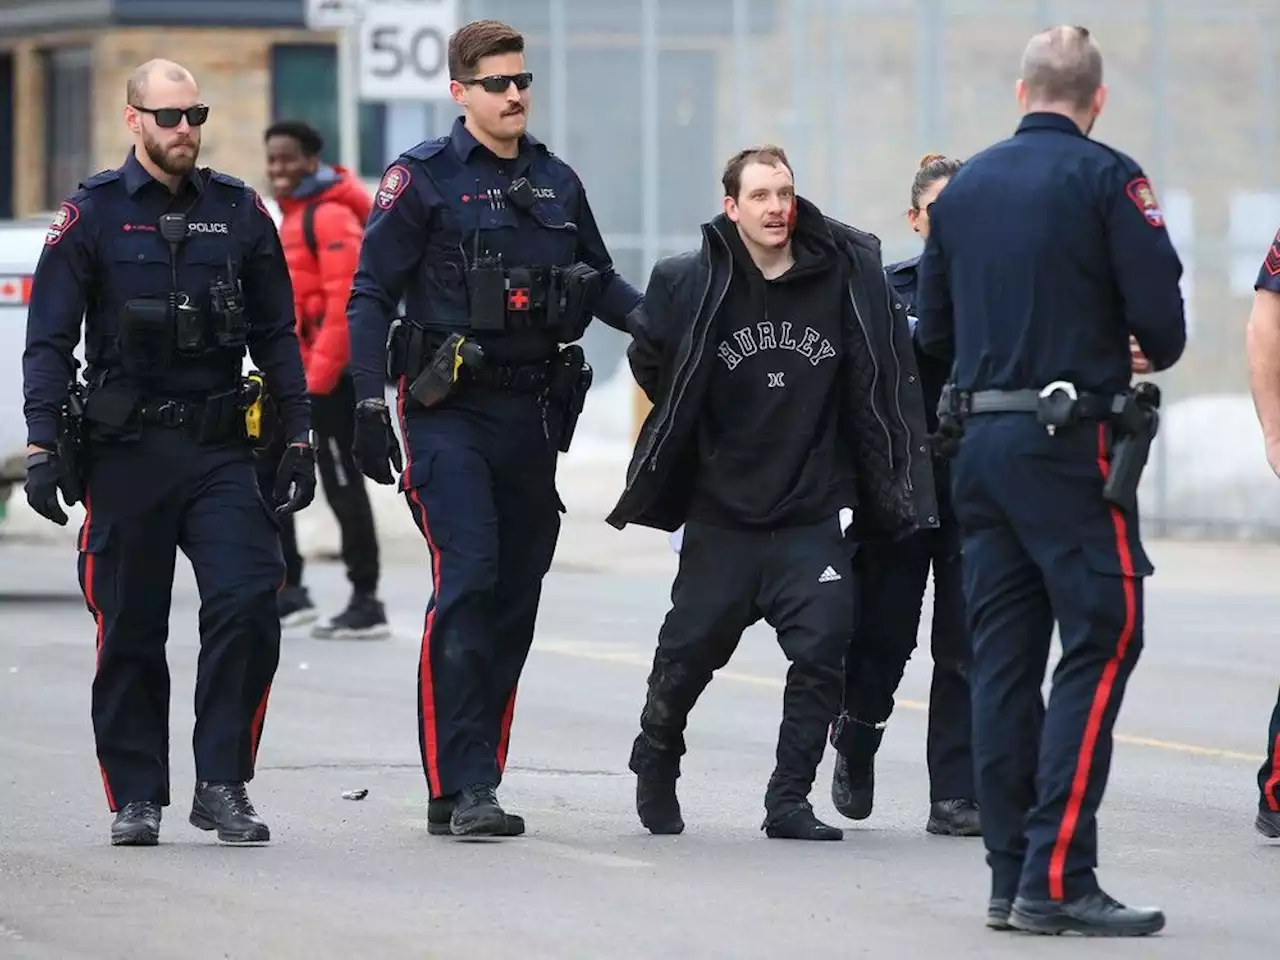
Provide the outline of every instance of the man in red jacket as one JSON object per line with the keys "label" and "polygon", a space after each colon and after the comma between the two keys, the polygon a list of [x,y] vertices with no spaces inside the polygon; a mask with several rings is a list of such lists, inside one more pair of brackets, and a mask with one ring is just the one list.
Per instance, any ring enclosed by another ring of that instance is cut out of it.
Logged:
{"label": "man in red jacket", "polygon": [[[315,129],[298,121],[280,121],[265,131],[268,178],[283,216],[279,231],[293,285],[297,329],[317,437],[317,461],[324,494],[340,525],[342,557],[354,592],[347,609],[312,631],[316,637],[345,639],[384,638],[391,635],[383,606],[376,594],[379,575],[379,551],[373,516],[362,474],[352,458],[355,395],[348,365],[350,350],[345,308],[359,256],[364,226],[372,200],[357,178],[344,168],[321,163],[323,139]],[[318,615],[305,587],[292,519],[287,517],[281,533],[288,575],[279,599],[283,627],[311,623]],[[259,479],[269,490],[275,474],[266,456]]]}

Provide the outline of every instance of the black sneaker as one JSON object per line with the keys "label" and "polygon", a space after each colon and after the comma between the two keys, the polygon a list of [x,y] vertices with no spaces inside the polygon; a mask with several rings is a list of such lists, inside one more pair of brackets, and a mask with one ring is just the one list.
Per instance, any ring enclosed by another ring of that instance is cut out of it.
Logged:
{"label": "black sneaker", "polygon": [[769,838],[815,841],[838,841],[843,839],[843,830],[829,826],[817,818],[808,802],[803,802],[777,814],[769,813],[761,827]]}
{"label": "black sneaker", "polygon": [[386,639],[392,635],[382,602],[372,595],[356,593],[345,610],[327,622],[314,627],[312,635],[320,639]]}
{"label": "black sneaker", "polygon": [[307,589],[302,585],[284,587],[278,594],[278,608],[282,629],[307,625],[318,619],[319,612],[312,602]]}
{"label": "black sneaker", "polygon": [[227,843],[264,843],[270,840],[269,828],[258,815],[248,797],[244,783],[220,783],[198,782],[196,786],[189,821],[193,826],[206,831],[216,830],[218,839]]}
{"label": "black sneaker", "polygon": [[162,809],[160,803],[149,801],[135,801],[127,803],[117,814],[111,828],[111,845],[142,846],[152,846],[158,844],[160,822],[162,817]]}

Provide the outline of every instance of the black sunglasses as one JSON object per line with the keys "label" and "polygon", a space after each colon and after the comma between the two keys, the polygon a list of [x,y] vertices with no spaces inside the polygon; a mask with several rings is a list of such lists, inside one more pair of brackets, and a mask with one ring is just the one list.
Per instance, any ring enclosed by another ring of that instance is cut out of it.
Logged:
{"label": "black sunglasses", "polygon": [[154,109],[137,106],[133,107],[136,111],[154,116],[157,126],[164,128],[176,128],[184,116],[191,127],[198,127],[205,123],[208,117],[210,109],[207,105],[199,104],[186,108],[162,108]]}
{"label": "black sunglasses", "polygon": [[518,90],[524,90],[532,84],[533,75],[530,71],[512,75],[493,75],[476,78],[460,80],[458,82],[464,85],[480,85],[488,93],[496,94],[505,93],[513,82]]}

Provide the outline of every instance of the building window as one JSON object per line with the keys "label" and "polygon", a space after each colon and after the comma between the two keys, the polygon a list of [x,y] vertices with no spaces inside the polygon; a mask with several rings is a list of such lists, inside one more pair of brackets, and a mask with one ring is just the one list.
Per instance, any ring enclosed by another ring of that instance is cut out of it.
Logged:
{"label": "building window", "polygon": [[[325,139],[325,161],[339,163],[342,151],[339,128],[337,66],[337,49],[330,44],[276,44],[271,50],[272,120],[290,119],[303,121],[315,127]],[[362,102],[359,106],[360,177],[380,178],[387,159],[384,155],[385,104]]]}
{"label": "building window", "polygon": [[92,173],[91,103],[92,99],[91,49],[87,45],[49,49],[41,52],[44,90],[45,144],[45,178],[44,201],[46,208],[53,209],[78,188],[79,183]]}

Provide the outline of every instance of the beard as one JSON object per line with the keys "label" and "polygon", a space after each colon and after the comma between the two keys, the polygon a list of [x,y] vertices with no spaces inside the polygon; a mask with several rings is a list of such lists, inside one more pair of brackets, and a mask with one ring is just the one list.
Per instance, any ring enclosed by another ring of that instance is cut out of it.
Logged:
{"label": "beard", "polygon": [[[198,158],[200,145],[198,134],[185,140],[177,140],[166,149],[156,140],[144,134],[144,147],[149,158],[165,173],[172,176],[181,176],[191,171],[195,166]],[[190,146],[192,151],[189,156],[177,153],[177,148],[184,145]]]}

